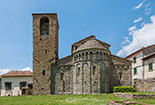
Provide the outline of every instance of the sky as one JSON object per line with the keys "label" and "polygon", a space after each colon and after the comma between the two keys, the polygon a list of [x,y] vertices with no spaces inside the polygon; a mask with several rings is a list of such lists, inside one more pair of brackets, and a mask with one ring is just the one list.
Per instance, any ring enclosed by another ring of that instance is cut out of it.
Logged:
{"label": "sky", "polygon": [[97,39],[98,39],[111,45],[110,49],[111,53],[119,56],[124,57],[143,47],[153,44],[155,44],[155,0],[0,0],[0,49],[0,75],[13,70],[32,70],[32,13],[57,13],[60,28],[59,31],[59,58],[62,58],[71,54],[71,45],[76,42],[82,39],[91,35],[95,35]]}

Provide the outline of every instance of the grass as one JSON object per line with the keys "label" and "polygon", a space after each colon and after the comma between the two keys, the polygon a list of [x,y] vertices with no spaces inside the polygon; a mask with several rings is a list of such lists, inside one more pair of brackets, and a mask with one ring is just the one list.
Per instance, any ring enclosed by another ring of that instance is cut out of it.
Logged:
{"label": "grass", "polygon": [[97,95],[48,95],[32,96],[20,96],[4,97],[0,97],[0,105],[108,105],[108,101],[112,100],[123,101],[135,101],[143,103],[147,103],[150,104],[155,105],[155,99],[144,99],[134,100],[121,98],[117,97],[112,94],[101,94]]}

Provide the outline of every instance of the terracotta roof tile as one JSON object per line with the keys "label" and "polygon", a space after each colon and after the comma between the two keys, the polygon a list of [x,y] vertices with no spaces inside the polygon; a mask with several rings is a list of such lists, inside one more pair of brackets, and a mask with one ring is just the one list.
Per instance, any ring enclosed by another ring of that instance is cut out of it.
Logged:
{"label": "terracotta roof tile", "polygon": [[11,71],[9,72],[0,76],[4,77],[31,77],[32,76],[32,72],[30,71]]}

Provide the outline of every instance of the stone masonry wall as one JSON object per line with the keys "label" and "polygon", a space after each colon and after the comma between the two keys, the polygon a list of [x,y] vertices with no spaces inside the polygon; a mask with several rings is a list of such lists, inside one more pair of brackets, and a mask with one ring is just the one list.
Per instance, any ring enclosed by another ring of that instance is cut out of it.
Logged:
{"label": "stone masonry wall", "polygon": [[[109,56],[107,55],[98,55],[100,54],[96,52],[103,52],[103,50],[99,50],[95,49],[96,50],[91,49],[93,50],[87,50],[75,53],[73,56],[74,56],[73,75],[73,94],[96,94],[109,92],[110,84],[110,80],[109,82],[110,76],[110,63]],[[106,52],[105,50],[104,52]],[[82,54],[82,58],[81,56]]]}
{"label": "stone masonry wall", "polygon": [[73,79],[72,81],[73,78],[72,73],[73,75],[72,70],[72,56],[68,56],[68,57],[63,58],[57,61],[55,65],[54,63],[52,66],[52,87],[51,85],[52,89],[52,94],[71,94],[73,89],[72,90],[73,85],[72,87],[73,82],[72,84]]}
{"label": "stone masonry wall", "polygon": [[[58,57],[58,28],[57,15],[55,14],[33,14],[33,88],[33,93],[34,95],[43,94],[51,94],[51,64],[56,62],[56,61]],[[47,17],[49,20],[49,35],[40,35],[40,19],[43,17]],[[43,75],[43,71],[44,73],[46,75]]]}
{"label": "stone masonry wall", "polygon": [[113,55],[111,56],[112,58],[112,62],[113,66],[112,64],[111,75],[111,90],[112,92],[112,88],[115,86],[132,86],[132,72],[131,65],[131,61],[125,60],[127,59],[121,58]]}
{"label": "stone masonry wall", "polygon": [[133,80],[136,82],[136,87],[137,91],[144,92],[155,92],[155,78],[147,78],[149,79],[145,79],[144,81],[141,79],[137,79]]}

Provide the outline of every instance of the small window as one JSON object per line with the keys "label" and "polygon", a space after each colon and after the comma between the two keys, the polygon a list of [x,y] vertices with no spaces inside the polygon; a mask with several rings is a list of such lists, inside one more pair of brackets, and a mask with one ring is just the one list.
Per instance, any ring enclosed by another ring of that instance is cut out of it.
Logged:
{"label": "small window", "polygon": [[96,73],[96,68],[97,67],[93,66],[93,75],[97,74]]}
{"label": "small window", "polygon": [[46,48],[45,50],[45,54],[49,53],[48,52]]}
{"label": "small window", "polygon": [[31,89],[33,89],[33,85],[32,84],[28,84],[28,87]]}
{"label": "small window", "polygon": [[137,68],[134,68],[134,75],[137,74]]}
{"label": "small window", "polygon": [[75,46],[75,51],[78,47],[79,46]]}
{"label": "small window", "polygon": [[64,73],[61,73],[61,79],[62,81],[64,77]]}
{"label": "small window", "polygon": [[11,89],[12,85],[11,87],[12,83],[10,82],[5,82],[5,90],[11,90]]}
{"label": "small window", "polygon": [[136,57],[134,57],[133,60],[134,63],[136,63]]}
{"label": "small window", "polygon": [[80,68],[78,68],[77,71],[77,76],[81,75],[80,74]]}
{"label": "small window", "polygon": [[82,60],[84,60],[84,53],[82,53]]}
{"label": "small window", "polygon": [[85,59],[88,60],[88,52],[86,52]]}
{"label": "small window", "polygon": [[97,52],[96,55],[96,59],[100,58],[99,57],[99,52]]}
{"label": "small window", "polygon": [[81,54],[79,54],[79,62],[81,59]]}
{"label": "small window", "polygon": [[102,53],[101,51],[100,53],[100,59],[102,59],[103,58]]}
{"label": "small window", "polygon": [[93,54],[94,53],[90,52],[90,59],[93,59]]}
{"label": "small window", "polygon": [[149,71],[152,71],[153,70],[153,66],[152,63],[149,63]]}
{"label": "small window", "polygon": [[122,78],[122,73],[119,73],[119,80],[123,79]]}
{"label": "small window", "polygon": [[20,90],[22,87],[26,87],[26,82],[20,82]]}
{"label": "small window", "polygon": [[26,82],[20,82],[20,90],[22,87],[26,87]]}
{"label": "small window", "polygon": [[45,70],[42,71],[43,76],[45,76]]}

